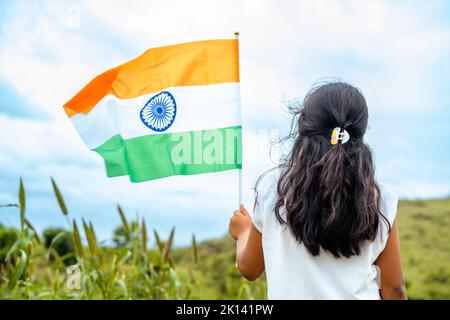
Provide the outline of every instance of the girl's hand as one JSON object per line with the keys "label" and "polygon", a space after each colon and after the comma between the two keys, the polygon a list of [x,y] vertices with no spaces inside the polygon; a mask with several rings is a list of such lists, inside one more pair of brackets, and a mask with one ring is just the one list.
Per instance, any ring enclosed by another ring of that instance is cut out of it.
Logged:
{"label": "girl's hand", "polygon": [[230,219],[229,228],[229,232],[232,237],[236,240],[238,240],[240,236],[246,232],[247,231],[249,231],[252,225],[252,219],[250,215],[242,204],[241,204],[239,210],[234,210],[233,215]]}

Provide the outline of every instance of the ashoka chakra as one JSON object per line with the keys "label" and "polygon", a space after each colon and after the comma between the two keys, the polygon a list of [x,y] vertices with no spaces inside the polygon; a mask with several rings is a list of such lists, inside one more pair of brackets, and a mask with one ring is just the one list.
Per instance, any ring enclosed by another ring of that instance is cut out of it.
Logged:
{"label": "ashoka chakra", "polygon": [[172,94],[167,91],[163,91],[149,99],[149,100],[141,110],[140,113],[140,117],[142,121],[146,126],[155,131],[161,132],[167,130],[171,126],[175,119],[177,109],[175,100]]}

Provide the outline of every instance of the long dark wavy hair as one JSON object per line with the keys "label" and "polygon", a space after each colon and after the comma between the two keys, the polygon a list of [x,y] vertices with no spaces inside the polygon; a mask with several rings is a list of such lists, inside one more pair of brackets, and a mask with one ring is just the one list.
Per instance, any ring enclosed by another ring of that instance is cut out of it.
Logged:
{"label": "long dark wavy hair", "polygon": [[[363,141],[368,121],[368,109],[365,99],[360,90],[346,83],[338,82],[331,82],[312,88],[301,104],[290,109],[294,114],[290,136],[293,147],[280,164],[281,172],[276,189],[277,195],[274,210],[277,220],[288,227],[297,241],[303,244],[312,255],[317,256],[324,249],[336,257],[360,255],[364,242],[374,240],[378,231],[380,219],[384,220],[390,230],[390,224],[380,211],[380,190],[374,176],[374,166],[370,149]],[[335,126],[349,132],[350,140],[344,144],[340,141],[334,145],[329,142]]]}

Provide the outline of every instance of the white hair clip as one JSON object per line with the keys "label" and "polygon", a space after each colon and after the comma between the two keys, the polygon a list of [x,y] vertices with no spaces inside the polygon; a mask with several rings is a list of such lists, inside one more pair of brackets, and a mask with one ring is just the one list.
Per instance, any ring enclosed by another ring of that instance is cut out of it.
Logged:
{"label": "white hair clip", "polygon": [[333,129],[331,139],[330,141],[332,145],[336,145],[340,139],[342,144],[343,144],[349,141],[350,137],[349,133],[345,130],[344,129],[342,133],[340,127],[337,127]]}

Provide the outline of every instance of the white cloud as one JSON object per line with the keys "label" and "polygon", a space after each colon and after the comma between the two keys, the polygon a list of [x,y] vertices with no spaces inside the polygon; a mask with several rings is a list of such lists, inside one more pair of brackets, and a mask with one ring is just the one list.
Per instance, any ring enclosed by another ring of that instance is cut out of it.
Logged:
{"label": "white cloud", "polygon": [[408,199],[426,199],[431,198],[446,197],[450,196],[450,183],[444,182],[431,182],[426,180],[422,181],[416,179],[404,180],[392,184],[391,186],[401,198]]}
{"label": "white cloud", "polygon": [[68,29],[65,21],[68,7],[60,2],[46,2],[43,7],[38,6],[36,2],[18,4],[16,15],[21,19],[11,19],[11,23],[4,27],[5,36],[1,43],[0,60],[0,75],[11,84],[35,107],[44,115],[53,117],[62,115],[62,105],[97,74],[121,62],[123,58],[103,46],[82,37],[78,32]]}
{"label": "white cloud", "polygon": [[[0,74],[11,83],[36,106],[54,115],[55,110],[95,75],[125,60],[132,58],[149,47],[201,39],[232,37],[235,30],[241,31],[241,56],[244,108],[250,114],[273,114],[279,111],[278,100],[289,87],[309,88],[313,81],[323,76],[340,76],[362,87],[374,112],[393,113],[425,113],[439,106],[429,103],[436,98],[432,87],[440,80],[434,74],[433,65],[450,53],[450,31],[432,23],[423,10],[439,10],[437,6],[426,9],[383,1],[349,1],[339,2],[327,0],[315,1],[173,1],[138,1],[128,2],[114,1],[84,1],[75,6],[51,1],[44,2],[44,8],[27,4],[19,8],[20,19],[14,19],[5,29],[6,39],[2,40]],[[91,27],[92,22],[102,25],[115,37],[133,45],[126,57],[119,54],[117,48],[102,41],[92,41],[86,32],[97,29]],[[70,8],[79,8],[81,30],[68,29],[68,21],[72,21]],[[354,62],[356,67],[348,68]]]}
{"label": "white cloud", "polygon": [[[361,87],[366,95],[373,117],[408,116],[442,112],[442,96],[434,89],[444,76],[436,66],[447,58],[450,52],[450,30],[433,21],[433,13],[440,9],[438,1],[415,7],[404,2],[373,1],[237,1],[82,1],[75,5],[54,1],[20,4],[13,19],[3,27],[5,36],[0,43],[0,75],[33,105],[50,118],[46,121],[33,121],[0,116],[0,135],[9,138],[0,140],[0,165],[9,177],[22,174],[28,179],[34,192],[49,188],[48,176],[54,174],[70,199],[78,206],[83,206],[82,202],[111,204],[119,201],[129,208],[160,213],[165,207],[167,219],[180,219],[189,211],[209,221],[203,232],[222,232],[227,226],[213,226],[214,223],[226,223],[226,217],[237,201],[237,173],[229,172],[191,177],[178,177],[138,184],[130,184],[126,178],[106,179],[101,158],[86,149],[62,111],[61,105],[97,74],[136,56],[149,47],[202,39],[233,37],[233,31],[240,31],[241,74],[244,126],[281,130],[281,135],[287,131],[288,120],[281,110],[281,99],[302,96],[315,80],[324,76],[339,76]],[[401,165],[405,160],[400,153],[395,162],[380,164],[383,176],[393,175],[392,183],[403,197],[445,195],[450,188],[448,184],[425,179],[405,180]],[[251,188],[257,176],[271,165],[266,161],[254,164],[250,162],[256,137],[250,133],[245,140],[248,146],[244,153],[244,200],[250,207],[253,195]],[[394,151],[409,149],[404,137],[394,137],[388,146]],[[10,188],[0,196],[8,202],[17,191]],[[105,29],[112,41],[97,38]],[[98,213],[106,218],[109,213]]]}

